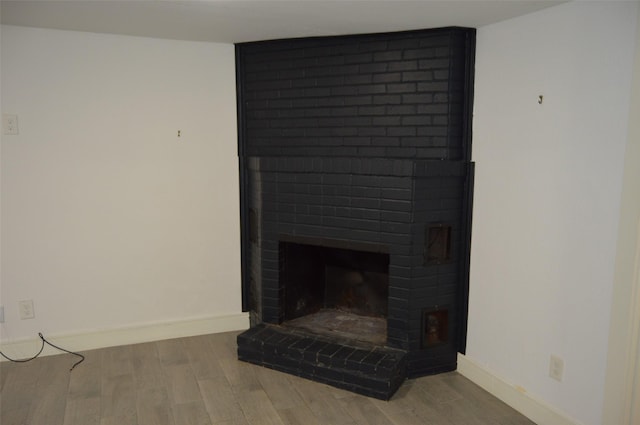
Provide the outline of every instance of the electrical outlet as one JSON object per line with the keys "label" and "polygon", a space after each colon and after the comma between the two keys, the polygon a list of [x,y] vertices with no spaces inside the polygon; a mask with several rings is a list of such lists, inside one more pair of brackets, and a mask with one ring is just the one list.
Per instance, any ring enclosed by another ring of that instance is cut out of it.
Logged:
{"label": "electrical outlet", "polygon": [[25,319],[33,319],[35,316],[33,302],[33,300],[22,300],[24,301],[19,301],[18,306],[19,304],[19,311],[20,319],[24,320]]}
{"label": "electrical outlet", "polygon": [[0,306],[0,323],[4,323],[4,306]]}
{"label": "electrical outlet", "polygon": [[3,131],[5,135],[19,135],[18,123],[18,119],[17,115],[7,114],[3,114]]}
{"label": "electrical outlet", "polygon": [[563,359],[555,355],[551,355],[550,357],[549,372],[549,376],[553,379],[557,380],[558,382],[562,382],[563,376],[563,372],[564,364]]}

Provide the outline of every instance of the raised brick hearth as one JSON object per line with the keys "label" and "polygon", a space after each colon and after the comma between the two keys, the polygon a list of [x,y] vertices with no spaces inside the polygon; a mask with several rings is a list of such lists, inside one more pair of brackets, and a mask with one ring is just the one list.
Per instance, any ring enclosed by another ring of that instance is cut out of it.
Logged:
{"label": "raised brick hearth", "polygon": [[[389,399],[405,378],[455,369],[457,352],[465,347],[471,198],[473,166],[469,161],[470,135],[468,131],[473,61],[473,30],[455,28],[417,32],[250,43],[237,46],[243,233],[243,272],[246,307],[251,313],[252,328],[238,337],[238,358],[382,399]],[[304,319],[320,312],[323,318]],[[345,323],[362,328],[343,329]]]}
{"label": "raised brick hearth", "polygon": [[238,337],[238,355],[239,359],[335,386],[379,399],[389,399],[406,378],[406,351],[377,346],[361,346],[299,332],[295,329],[262,324],[255,326]]}

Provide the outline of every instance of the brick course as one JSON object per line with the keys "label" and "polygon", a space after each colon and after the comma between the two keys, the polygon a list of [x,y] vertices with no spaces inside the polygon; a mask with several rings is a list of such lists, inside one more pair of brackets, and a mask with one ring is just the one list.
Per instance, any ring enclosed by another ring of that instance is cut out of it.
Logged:
{"label": "brick course", "polygon": [[[284,153],[289,147],[296,146],[295,156],[322,154],[329,156],[344,156],[345,151],[318,148],[349,147],[354,155],[406,158],[461,160],[465,154],[463,134],[451,130],[458,125],[463,114],[465,75],[464,71],[465,50],[470,32],[466,29],[451,29],[317,39],[284,40],[241,44],[238,48],[239,75],[244,82],[242,89],[244,124],[248,132],[247,154],[251,156],[269,156],[279,149]],[[407,136],[414,137],[407,143],[381,144],[379,137]],[[432,140],[434,136],[442,137],[436,143]],[[385,117],[378,120],[367,117]],[[438,128],[431,127],[437,122]],[[380,147],[372,150],[373,145]]]}

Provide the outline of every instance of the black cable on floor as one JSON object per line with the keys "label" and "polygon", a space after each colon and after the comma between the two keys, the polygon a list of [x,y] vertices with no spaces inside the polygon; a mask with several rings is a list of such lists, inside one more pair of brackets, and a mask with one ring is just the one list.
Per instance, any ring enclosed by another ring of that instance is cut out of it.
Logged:
{"label": "black cable on floor", "polygon": [[74,364],[69,371],[72,371],[77,365],[81,363],[85,360],[85,356],[79,353],[73,352],[60,347],[46,340],[42,334],[43,333],[37,333],[42,341],[42,345],[40,349],[37,354],[32,357],[24,359],[13,359],[7,356],[0,350],[0,355],[6,359],[12,362],[23,363],[31,361],[37,358],[42,352],[44,348],[45,343],[52,347],[70,354],[80,357],[81,359]]}

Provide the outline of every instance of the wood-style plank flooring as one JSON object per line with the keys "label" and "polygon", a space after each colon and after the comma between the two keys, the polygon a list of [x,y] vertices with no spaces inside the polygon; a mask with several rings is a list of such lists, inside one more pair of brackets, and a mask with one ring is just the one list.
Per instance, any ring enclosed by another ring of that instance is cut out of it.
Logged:
{"label": "wood-style plank flooring", "polygon": [[77,357],[67,354],[39,358],[29,363],[14,363],[4,362],[0,364],[0,424],[7,425],[283,425],[354,425],[359,424],[382,425],[531,425],[531,421],[457,373],[450,373],[407,381],[389,403],[369,398],[286,374],[238,361],[236,357],[236,332],[230,332],[108,348],[84,352],[86,360],[69,373]]}

